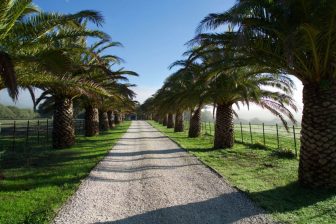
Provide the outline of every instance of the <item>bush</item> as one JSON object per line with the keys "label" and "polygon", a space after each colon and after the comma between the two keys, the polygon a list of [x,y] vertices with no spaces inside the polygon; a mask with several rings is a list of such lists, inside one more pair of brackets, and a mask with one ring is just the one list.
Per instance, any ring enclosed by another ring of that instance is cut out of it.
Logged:
{"label": "bush", "polygon": [[274,151],[273,151],[271,155],[280,158],[292,159],[296,157],[296,156],[292,150],[287,148],[280,148],[278,149]]}

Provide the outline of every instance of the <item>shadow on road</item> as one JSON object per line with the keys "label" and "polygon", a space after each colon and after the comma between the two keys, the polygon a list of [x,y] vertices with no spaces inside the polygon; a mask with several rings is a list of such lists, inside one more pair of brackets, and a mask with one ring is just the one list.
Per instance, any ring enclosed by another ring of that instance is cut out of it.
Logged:
{"label": "shadow on road", "polygon": [[248,209],[242,202],[238,207],[233,207],[233,202],[237,202],[237,199],[244,197],[241,193],[236,192],[232,192],[204,201],[163,208],[115,221],[101,222],[97,222],[94,224],[143,224],[147,223],[152,224],[152,223],[169,224],[202,224],[206,223],[213,224],[220,224],[237,222],[245,218],[252,217],[261,213],[255,209]]}
{"label": "shadow on road", "polygon": [[[160,154],[165,154],[178,153],[182,152],[185,153],[185,150],[178,148],[174,148],[176,149],[172,149],[156,150],[147,150],[131,152],[119,152],[111,151],[109,154],[109,156],[117,157],[134,156],[139,156],[153,154],[151,155]],[[126,143],[125,145],[127,145]]]}

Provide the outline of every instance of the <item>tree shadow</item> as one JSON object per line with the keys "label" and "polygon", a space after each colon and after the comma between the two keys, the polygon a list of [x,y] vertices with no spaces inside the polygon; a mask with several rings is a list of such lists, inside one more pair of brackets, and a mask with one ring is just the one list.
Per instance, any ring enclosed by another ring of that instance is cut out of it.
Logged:
{"label": "tree shadow", "polygon": [[150,140],[165,139],[169,139],[165,136],[159,136],[157,137],[145,137],[131,138],[133,137],[125,138],[121,138],[124,140]]}
{"label": "tree shadow", "polygon": [[142,178],[124,179],[116,179],[106,178],[98,176],[91,174],[87,179],[91,181],[105,182],[110,183],[129,183],[134,182],[147,180],[151,179],[155,179],[160,178],[160,176],[142,177]]}
{"label": "tree shadow", "polygon": [[204,165],[198,163],[196,164],[185,164],[179,165],[161,166],[157,165],[149,166],[145,166],[133,167],[129,168],[121,167],[115,168],[117,167],[112,167],[104,166],[104,168],[99,167],[98,169],[97,167],[97,171],[109,172],[116,173],[130,173],[146,171],[151,170],[169,170],[181,168],[185,167],[198,166],[202,166]]}
{"label": "tree shadow", "polygon": [[78,182],[85,177],[86,177],[89,172],[102,158],[108,154],[108,148],[113,144],[109,141],[102,141],[96,145],[99,149],[92,148],[92,144],[87,145],[88,141],[86,139],[82,139],[77,143],[75,148],[56,150],[40,151],[25,155],[17,156],[12,160],[3,160],[1,165],[4,170],[9,172],[4,179],[0,181],[0,192],[8,192],[25,191],[41,187],[56,186],[70,186]]}
{"label": "tree shadow", "polygon": [[261,206],[268,209],[270,213],[277,212],[281,213],[294,211],[306,207],[313,205],[319,202],[324,201],[332,197],[336,196],[336,189],[314,189],[302,187],[298,182],[293,182],[287,185],[273,188],[269,190],[257,192],[251,192],[247,194],[257,201]]}
{"label": "tree shadow", "polygon": [[203,201],[168,207],[163,208],[128,217],[117,221],[97,222],[94,224],[143,224],[147,223],[149,224],[153,223],[168,224],[174,223],[176,224],[180,223],[201,224],[207,223],[215,224],[232,223],[245,220],[248,221],[254,220],[254,223],[267,223],[266,219],[257,218],[256,216],[262,214],[262,210],[254,207],[244,195],[238,192],[230,192],[217,197]]}
{"label": "tree shadow", "polygon": [[[185,153],[185,150],[184,150],[180,148],[173,148],[173,149],[155,150],[147,150],[131,152],[123,152],[111,151],[108,156],[119,157],[130,156],[128,157],[135,156],[152,155],[159,154],[157,155],[165,154],[182,153],[182,152]],[[115,145],[118,146],[118,145],[119,144]]]}
{"label": "tree shadow", "polygon": [[115,163],[134,162],[135,161],[152,160],[164,160],[169,159],[186,158],[194,158],[194,156],[190,155],[181,156],[183,155],[179,156],[167,157],[145,157],[134,159],[110,159],[107,161]]}

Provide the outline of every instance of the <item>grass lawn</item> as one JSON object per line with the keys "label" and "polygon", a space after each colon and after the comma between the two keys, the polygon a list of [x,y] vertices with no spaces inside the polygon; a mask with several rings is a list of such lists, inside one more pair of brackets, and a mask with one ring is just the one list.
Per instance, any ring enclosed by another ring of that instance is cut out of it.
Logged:
{"label": "grass lawn", "polygon": [[213,136],[205,135],[196,139],[188,139],[186,132],[180,133],[174,133],[172,129],[168,129],[157,123],[150,121],[152,125],[178,143],[184,148],[222,175],[233,185],[243,191],[258,204],[271,214],[274,220],[283,223],[336,223],[336,190],[315,190],[302,188],[297,183],[297,178],[298,160],[282,158],[271,152],[273,150],[261,149],[242,144],[235,144],[234,148],[229,150],[212,150],[212,146]]}
{"label": "grass lawn", "polygon": [[30,223],[34,224],[45,223],[49,223],[53,218],[58,210],[67,199],[75,192],[79,185],[81,180],[86,177],[91,170],[108,152],[116,142],[128,129],[130,122],[125,122],[112,130],[98,136],[89,138],[83,137],[78,137],[76,145],[70,149],[60,150],[54,150],[50,149],[33,154],[26,158],[20,157],[21,159],[14,162],[9,160],[2,161],[1,166],[5,179],[0,180],[0,223],[12,224],[17,223]]}

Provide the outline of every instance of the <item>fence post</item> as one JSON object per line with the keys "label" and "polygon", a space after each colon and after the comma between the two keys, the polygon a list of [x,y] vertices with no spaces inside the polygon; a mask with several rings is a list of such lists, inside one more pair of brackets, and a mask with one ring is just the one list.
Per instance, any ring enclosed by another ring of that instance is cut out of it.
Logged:
{"label": "fence post", "polygon": [[276,130],[277,136],[277,140],[278,150],[280,148],[279,137],[278,124],[276,124]]}
{"label": "fence post", "polygon": [[296,159],[298,155],[297,152],[296,136],[296,134],[295,130],[296,132],[295,127],[293,124],[293,130],[294,144]]}
{"label": "fence post", "polygon": [[13,136],[12,149],[14,152],[15,148],[15,142],[16,128],[16,122],[14,119],[13,126]]}
{"label": "fence post", "polygon": [[211,122],[209,120],[209,124],[210,136],[212,134],[211,131]]}
{"label": "fence post", "polygon": [[47,120],[46,123],[47,121],[46,126],[46,141],[48,144],[48,140],[49,136],[48,137],[49,131],[49,121],[47,118]]}
{"label": "fence post", "polygon": [[28,146],[29,134],[29,129],[30,123],[28,119],[27,123],[26,136],[26,148]]}
{"label": "fence post", "polygon": [[253,144],[253,139],[252,130],[251,123],[249,122],[250,136],[251,140],[251,144]]}
{"label": "fence post", "polygon": [[82,133],[84,136],[85,130],[85,120],[83,120],[82,123]]}
{"label": "fence post", "polygon": [[40,122],[38,119],[37,126],[37,142],[39,145],[40,133]]}
{"label": "fence post", "polygon": [[243,132],[242,126],[242,122],[240,122],[241,135],[242,143],[244,143]]}
{"label": "fence post", "polygon": [[265,130],[264,123],[262,123],[263,133],[263,142],[266,147],[265,133]]}

